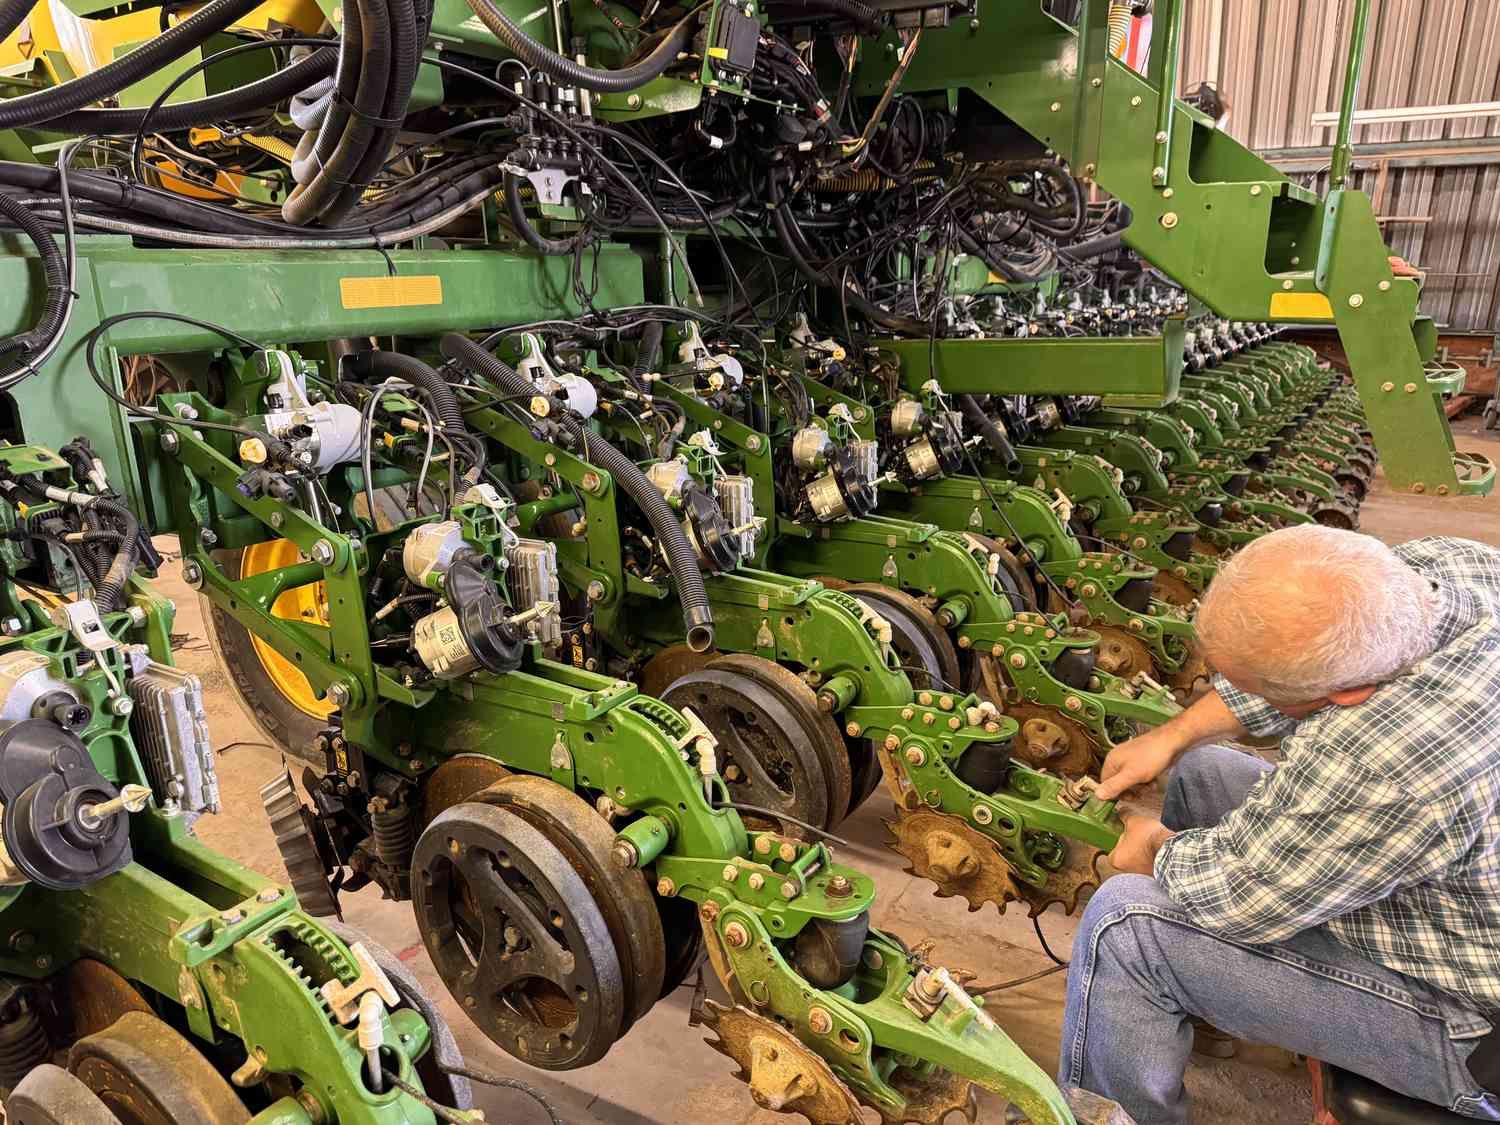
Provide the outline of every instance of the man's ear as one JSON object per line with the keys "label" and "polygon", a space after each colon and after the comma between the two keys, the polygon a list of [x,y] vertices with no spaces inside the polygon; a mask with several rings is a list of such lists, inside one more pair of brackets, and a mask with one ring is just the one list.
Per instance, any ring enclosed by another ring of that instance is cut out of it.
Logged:
{"label": "man's ear", "polygon": [[1377,684],[1330,692],[1327,697],[1331,703],[1343,707],[1355,706],[1361,704],[1369,699],[1377,689]]}

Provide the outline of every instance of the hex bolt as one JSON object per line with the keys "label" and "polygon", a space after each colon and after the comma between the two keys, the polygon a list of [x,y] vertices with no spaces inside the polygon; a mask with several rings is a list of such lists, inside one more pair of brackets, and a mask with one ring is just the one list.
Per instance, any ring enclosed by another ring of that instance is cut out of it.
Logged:
{"label": "hex bolt", "polygon": [[900,713],[901,717],[904,721],[909,721],[915,716],[915,710],[910,707],[904,707]]}
{"label": "hex bolt", "polygon": [[794,862],[797,857],[797,850],[795,844],[788,842],[783,842],[780,846],[778,854],[781,861],[788,863]]}
{"label": "hex bolt", "polygon": [[327,689],[327,699],[340,709],[347,707],[352,700],[352,694],[347,686],[341,682],[336,682]]}
{"label": "hex bolt", "polygon": [[764,875],[758,872],[752,872],[747,880],[747,884],[752,891],[759,891],[763,888],[765,881]]}
{"label": "hex bolt", "polygon": [[859,723],[851,721],[846,726],[846,732],[849,737],[858,737],[863,729]]}
{"label": "hex bolt", "polygon": [[801,893],[802,889],[799,881],[794,879],[789,879],[781,885],[781,896],[785,899],[789,901],[796,899]]}
{"label": "hex bolt", "polygon": [[1169,211],[1162,215],[1160,221],[1160,225],[1166,229],[1173,229],[1178,224],[1179,218],[1177,213]]}
{"label": "hex bolt", "polygon": [[200,542],[206,547],[213,547],[218,541],[218,537],[216,533],[208,528],[204,528],[200,533]]}
{"label": "hex bolt", "polygon": [[1157,143],[1165,143],[1168,139],[1168,134],[1164,131],[1157,131],[1154,136],[1154,141]]}
{"label": "hex bolt", "polygon": [[1262,186],[1259,184],[1253,184],[1250,189],[1250,194],[1253,196],[1259,196],[1262,192]]}
{"label": "hex bolt", "polygon": [[1348,303],[1351,308],[1358,308],[1362,306],[1364,299],[1362,294],[1354,293],[1349,296]]}
{"label": "hex bolt", "polygon": [[257,895],[257,901],[263,904],[273,903],[277,901],[281,898],[281,890],[275,886],[261,890]]}
{"label": "hex bolt", "polygon": [[752,452],[759,452],[762,443],[759,435],[753,434],[746,439],[746,447]]}
{"label": "hex bolt", "polygon": [[634,110],[641,108],[643,101],[639,94],[633,93],[627,96],[626,103],[628,108]]}
{"label": "hex bolt", "polygon": [[731,883],[736,881],[739,870],[735,864],[726,864],[722,870],[721,874],[724,881]]}
{"label": "hex bolt", "polygon": [[1012,654],[1009,659],[1009,663],[1014,667],[1019,669],[1025,667],[1027,662],[1026,657],[1023,653],[1018,652]]}
{"label": "hex bolt", "polygon": [[1049,111],[1055,113],[1061,110],[1062,106],[1061,102],[1055,101],[1050,104]]}
{"label": "hex bolt", "polygon": [[109,704],[109,712],[118,717],[127,717],[133,713],[133,701],[127,696],[120,695],[112,698]]}
{"label": "hex bolt", "polygon": [[276,529],[282,528],[285,522],[285,517],[283,513],[279,511],[273,511],[269,517],[269,521],[272,527]]}
{"label": "hex bolt", "polygon": [[192,561],[186,561],[183,566],[182,576],[185,583],[190,587],[196,589],[202,586],[203,580],[203,574],[199,565]]}
{"label": "hex bolt", "polygon": [[674,897],[676,893],[676,884],[670,877],[662,877],[658,880],[656,889],[659,896],[664,897]]}
{"label": "hex bolt", "polygon": [[170,455],[175,455],[179,452],[180,441],[178,436],[175,431],[169,429],[163,431],[160,438],[160,444],[162,449]]}
{"label": "hex bolt", "polygon": [[933,702],[934,697],[932,692],[928,691],[922,691],[918,697],[918,702],[924,706],[930,706]]}
{"label": "hex bolt", "polygon": [[718,903],[712,900],[708,900],[701,904],[699,908],[699,913],[702,918],[712,923],[716,921],[720,913],[720,908]]}
{"label": "hex bolt", "polygon": [[923,749],[915,745],[907,748],[904,755],[906,762],[913,766],[921,766],[925,764],[926,756]]}
{"label": "hex bolt", "polygon": [[1391,287],[1391,282],[1388,280],[1383,280],[1378,283],[1378,289],[1383,292],[1388,291]]}
{"label": "hex bolt", "polygon": [[811,1032],[818,1035],[827,1035],[832,1029],[832,1018],[828,1011],[820,1007],[813,1007],[808,1014],[808,1027]]}
{"label": "hex bolt", "polygon": [[982,825],[987,825],[991,823],[994,815],[992,811],[989,807],[982,805],[975,805],[972,811],[972,817],[975,822]]}
{"label": "hex bolt", "polygon": [[732,920],[724,929],[724,937],[726,944],[733,948],[744,948],[749,942],[749,933],[741,923]]}
{"label": "hex bolt", "polygon": [[830,898],[844,898],[852,895],[854,888],[852,881],[842,874],[831,877],[827,887],[827,893]]}
{"label": "hex bolt", "polygon": [[327,567],[333,563],[335,556],[333,545],[326,539],[319,539],[314,544],[311,550],[311,559],[321,565]]}
{"label": "hex bolt", "polygon": [[1070,695],[1065,698],[1064,704],[1066,708],[1071,711],[1079,711],[1082,707],[1082,702],[1079,697]]}
{"label": "hex bolt", "polygon": [[611,850],[611,858],[614,865],[622,869],[630,869],[635,867],[638,859],[638,851],[632,842],[624,838],[615,840]]}
{"label": "hex bolt", "polygon": [[590,582],[586,589],[586,594],[589,600],[593,602],[598,602],[603,600],[605,596],[605,589],[603,583],[596,580]]}
{"label": "hex bolt", "polygon": [[763,855],[767,855],[771,852],[772,846],[772,842],[769,836],[765,835],[761,835],[756,839],[754,847],[755,852]]}
{"label": "hex bolt", "polygon": [[221,912],[219,916],[221,920],[227,924],[235,924],[243,920],[245,916],[241,910],[237,908]]}
{"label": "hex bolt", "polygon": [[596,472],[590,471],[584,474],[581,481],[582,487],[587,491],[592,493],[598,492],[602,484],[602,480]]}

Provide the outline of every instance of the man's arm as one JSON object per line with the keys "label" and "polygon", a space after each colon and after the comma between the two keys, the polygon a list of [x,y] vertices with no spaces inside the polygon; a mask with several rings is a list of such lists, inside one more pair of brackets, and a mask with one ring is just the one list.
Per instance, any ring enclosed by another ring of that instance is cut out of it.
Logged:
{"label": "man's arm", "polygon": [[1226,689],[1247,701],[1258,698],[1236,692],[1219,676],[1215,689],[1203,695],[1188,708],[1159,727],[1120,744],[1108,753],[1101,770],[1101,782],[1095,794],[1102,800],[1114,799],[1126,791],[1149,782],[1167,771],[1180,755],[1193,747],[1219,739],[1244,736],[1249,729],[1222,694]]}
{"label": "man's arm", "polygon": [[1427,807],[1386,776],[1361,766],[1352,756],[1319,748],[1296,748],[1292,736],[1283,763],[1214,827],[1176,832],[1161,842],[1154,861],[1154,877],[1197,926],[1231,939],[1256,944],[1280,941],[1306,928],[1388,897],[1398,888],[1430,877],[1455,859],[1460,849]]}

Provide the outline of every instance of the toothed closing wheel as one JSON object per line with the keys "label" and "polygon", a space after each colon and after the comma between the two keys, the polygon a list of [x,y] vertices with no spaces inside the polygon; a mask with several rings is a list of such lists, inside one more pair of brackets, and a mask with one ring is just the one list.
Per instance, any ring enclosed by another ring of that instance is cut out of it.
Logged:
{"label": "toothed closing wheel", "polygon": [[704,1040],[715,1050],[734,1061],[740,1068],[735,1076],[749,1084],[753,1100],[764,1109],[787,1114],[800,1114],[814,1125],[854,1125],[861,1120],[860,1104],[850,1089],[834,1073],[827,1063],[780,1025],[741,1006],[729,1008],[708,999],[703,1006],[703,1021],[718,1037]]}

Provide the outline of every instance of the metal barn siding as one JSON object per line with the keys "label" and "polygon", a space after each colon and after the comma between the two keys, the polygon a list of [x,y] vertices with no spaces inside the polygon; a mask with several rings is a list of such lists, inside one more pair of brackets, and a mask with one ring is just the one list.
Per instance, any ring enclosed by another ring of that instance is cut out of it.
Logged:
{"label": "metal barn siding", "polygon": [[[1500,332],[1500,116],[1357,125],[1354,130],[1356,170],[1351,182],[1373,196],[1392,248],[1428,272],[1422,308],[1449,331]],[[1185,0],[1180,88],[1186,92],[1206,79],[1231,103],[1227,132],[1286,166],[1293,178],[1321,190],[1326,187],[1326,160],[1334,130],[1312,125],[1312,114],[1336,110],[1354,0]],[[1358,107],[1362,109],[1500,101],[1500,0],[1374,0]],[[1419,151],[1403,153],[1369,147],[1395,144]]]}

